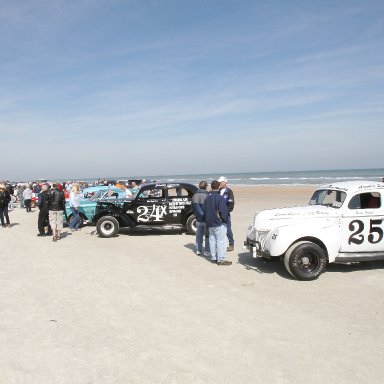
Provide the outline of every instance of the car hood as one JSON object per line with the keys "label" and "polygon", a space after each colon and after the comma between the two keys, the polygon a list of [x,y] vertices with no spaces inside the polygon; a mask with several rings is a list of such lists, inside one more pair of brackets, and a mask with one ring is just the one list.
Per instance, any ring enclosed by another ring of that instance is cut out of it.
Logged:
{"label": "car hood", "polygon": [[256,214],[254,218],[253,226],[257,228],[266,228],[264,229],[290,224],[293,222],[298,221],[304,225],[307,220],[325,220],[334,219],[340,216],[340,210],[336,208],[317,205],[312,205],[308,206],[283,208],[281,208],[261,211]]}

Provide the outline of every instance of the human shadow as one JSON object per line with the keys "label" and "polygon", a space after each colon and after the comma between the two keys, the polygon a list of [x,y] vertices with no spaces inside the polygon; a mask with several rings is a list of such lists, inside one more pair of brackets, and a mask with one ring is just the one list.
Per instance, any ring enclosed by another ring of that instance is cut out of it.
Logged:
{"label": "human shadow", "polygon": [[204,256],[204,252],[202,255],[197,255],[196,252],[196,245],[193,243],[186,243],[188,244],[184,244],[184,247],[193,252],[194,256],[195,256],[204,260],[211,264],[216,262],[214,260],[213,262],[210,256]]}
{"label": "human shadow", "polygon": [[11,229],[12,227],[20,225],[20,223],[11,223],[10,226]]}
{"label": "human shadow", "polygon": [[279,260],[280,259],[274,260],[270,260],[259,257],[253,258],[250,252],[245,251],[238,254],[238,263],[244,266],[245,269],[249,270],[253,270],[258,273],[263,274],[271,274],[275,273],[282,277],[287,279],[294,280],[294,279],[288,272],[285,268],[284,263]]}
{"label": "human shadow", "polygon": [[72,236],[72,233],[70,232],[62,232],[61,235],[61,239],[64,239],[70,236]]}

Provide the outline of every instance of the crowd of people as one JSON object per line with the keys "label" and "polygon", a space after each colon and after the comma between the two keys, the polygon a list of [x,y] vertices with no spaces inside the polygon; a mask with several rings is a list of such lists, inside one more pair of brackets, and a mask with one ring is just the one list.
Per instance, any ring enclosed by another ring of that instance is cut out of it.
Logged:
{"label": "crowd of people", "polygon": [[[206,181],[201,181],[198,189],[192,198],[192,206],[196,219],[196,254],[207,257],[218,265],[227,266],[233,262],[226,260],[226,251],[234,251],[234,240],[231,223],[231,212],[233,211],[235,203],[233,191],[227,185],[228,181],[223,175],[217,180],[212,181],[211,186],[211,191],[207,192],[208,184]],[[227,238],[229,244],[227,248]]]}
{"label": "crowd of people", "polygon": [[[25,207],[27,213],[31,212],[32,198],[37,195],[37,205],[39,209],[38,226],[38,237],[51,236],[54,242],[60,240],[63,227],[63,212],[65,208],[66,198],[68,198],[72,217],[69,227],[71,231],[80,231],[79,202],[83,189],[90,186],[86,183],[69,182],[63,183],[31,183],[13,185],[8,182],[0,182],[0,216],[2,229],[11,227],[9,216],[9,211],[13,209],[14,198],[18,198],[21,208]],[[223,176],[211,182],[211,191],[208,191],[208,185],[207,181],[200,181],[198,189],[192,197],[192,208],[196,217],[196,254],[206,257],[219,265],[232,265],[230,261],[226,260],[226,251],[234,251],[234,240],[231,222],[231,216],[235,203],[233,191],[229,188],[227,179]],[[135,181],[127,182],[117,182],[112,185],[124,189],[126,197],[132,197],[138,190],[140,186],[147,181],[143,178],[138,185]],[[111,184],[108,180],[100,179],[96,184],[107,186]]]}

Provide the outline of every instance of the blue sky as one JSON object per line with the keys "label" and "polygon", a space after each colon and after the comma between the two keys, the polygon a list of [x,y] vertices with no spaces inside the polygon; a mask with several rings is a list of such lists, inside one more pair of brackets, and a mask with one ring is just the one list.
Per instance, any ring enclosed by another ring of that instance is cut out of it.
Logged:
{"label": "blue sky", "polygon": [[384,110],[384,4],[382,0],[319,1],[173,0],[1,0],[0,5],[0,123],[2,164],[0,178],[15,179],[150,175],[352,168],[383,168]]}

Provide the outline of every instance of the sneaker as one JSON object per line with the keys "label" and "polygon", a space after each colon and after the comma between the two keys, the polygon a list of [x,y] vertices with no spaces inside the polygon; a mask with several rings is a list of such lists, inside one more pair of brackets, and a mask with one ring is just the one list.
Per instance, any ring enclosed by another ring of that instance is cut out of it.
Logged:
{"label": "sneaker", "polygon": [[208,251],[204,252],[204,256],[206,257],[210,257],[211,253],[210,255],[210,252],[206,252]]}
{"label": "sneaker", "polygon": [[197,251],[196,250],[196,255],[199,255],[199,257],[202,253],[203,252]]}
{"label": "sneaker", "polygon": [[229,245],[227,248],[228,253],[230,251],[234,251],[234,245]]}
{"label": "sneaker", "polygon": [[55,236],[53,236],[52,240],[53,242],[57,242],[57,237]]}
{"label": "sneaker", "polygon": [[224,266],[228,266],[232,264],[232,263],[231,261],[223,260],[224,261],[219,261],[218,260],[217,265]]}
{"label": "sneaker", "polygon": [[209,260],[213,263],[217,263],[217,259],[210,258],[212,259]]}

